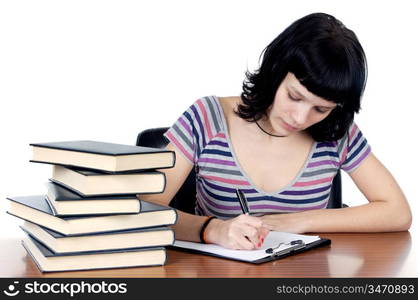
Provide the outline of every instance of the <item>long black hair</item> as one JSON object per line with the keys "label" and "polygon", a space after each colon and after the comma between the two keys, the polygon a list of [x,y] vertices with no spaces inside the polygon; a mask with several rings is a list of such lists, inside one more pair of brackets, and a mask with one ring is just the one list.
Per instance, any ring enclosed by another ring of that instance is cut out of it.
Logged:
{"label": "long black hair", "polygon": [[306,129],[315,141],[335,141],[341,138],[347,131],[354,118],[354,114],[360,111],[360,102],[367,79],[367,63],[364,51],[354,32],[344,26],[341,22],[331,15],[323,13],[315,13],[306,16],[294,22],[270,43],[262,52],[262,62],[258,70],[252,73],[247,71],[241,95],[243,104],[239,104],[236,114],[249,122],[254,122],[267,115],[268,108],[272,105],[278,87],[289,72],[293,73],[303,86],[307,88],[310,92],[322,98],[340,104],[323,120]]}

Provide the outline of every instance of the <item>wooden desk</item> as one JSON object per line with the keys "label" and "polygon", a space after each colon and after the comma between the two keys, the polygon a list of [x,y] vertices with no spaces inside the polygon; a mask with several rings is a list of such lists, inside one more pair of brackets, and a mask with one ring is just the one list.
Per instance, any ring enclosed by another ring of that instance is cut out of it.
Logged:
{"label": "wooden desk", "polygon": [[398,233],[361,234],[321,234],[322,237],[330,238],[332,242],[331,246],[320,248],[272,262],[256,265],[196,254],[192,254],[174,250],[168,250],[168,261],[166,265],[159,267],[151,267],[120,269],[72,272],[41,273],[22,247],[18,238],[6,238],[0,239],[0,277],[7,277],[142,277],[185,277],[189,278],[202,277],[305,277],[418,277],[418,247],[412,242],[418,238],[409,232],[400,232]]}

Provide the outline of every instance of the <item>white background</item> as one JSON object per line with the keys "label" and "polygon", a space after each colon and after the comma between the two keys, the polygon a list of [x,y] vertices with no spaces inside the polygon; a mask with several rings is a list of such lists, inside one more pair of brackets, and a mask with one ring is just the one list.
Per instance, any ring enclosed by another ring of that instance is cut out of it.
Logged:
{"label": "white background", "polygon": [[[31,153],[28,143],[82,139],[89,139],[134,145],[138,131],[151,127],[168,126],[197,98],[208,95],[228,96],[240,94],[245,69],[254,70],[258,65],[259,55],[266,45],[293,21],[311,12],[326,12],[335,16],[356,33],[365,50],[369,65],[369,79],[363,99],[363,108],[356,120],[377,156],[395,176],[408,198],[413,210],[417,214],[417,161],[416,157],[417,115],[417,35],[418,23],[413,1],[228,1],[224,0],[200,1],[19,1],[0,1],[0,85],[1,121],[0,224],[3,235],[19,235],[18,221],[6,214],[7,196],[43,194],[45,190],[44,184],[52,173],[49,165],[29,163]],[[343,201],[350,206],[365,203],[365,199],[345,174],[343,180]]]}

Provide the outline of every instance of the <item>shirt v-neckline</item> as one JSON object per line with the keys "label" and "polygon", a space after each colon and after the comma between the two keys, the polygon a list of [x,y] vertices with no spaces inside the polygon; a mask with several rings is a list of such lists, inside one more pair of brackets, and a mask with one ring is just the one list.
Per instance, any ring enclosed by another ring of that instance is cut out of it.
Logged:
{"label": "shirt v-neckline", "polygon": [[230,151],[236,165],[239,170],[244,178],[250,183],[251,187],[259,193],[269,196],[274,196],[290,189],[297,182],[304,172],[306,170],[307,166],[311,160],[314,152],[317,146],[317,142],[315,141],[312,143],[311,148],[307,157],[303,165],[296,175],[289,183],[282,187],[272,192],[265,191],[257,186],[246,172],[241,165],[237,156],[234,149],[229,133],[229,128],[226,119],[224,110],[221,104],[218,96],[212,96],[216,101],[218,107],[225,132],[225,137],[229,147]]}

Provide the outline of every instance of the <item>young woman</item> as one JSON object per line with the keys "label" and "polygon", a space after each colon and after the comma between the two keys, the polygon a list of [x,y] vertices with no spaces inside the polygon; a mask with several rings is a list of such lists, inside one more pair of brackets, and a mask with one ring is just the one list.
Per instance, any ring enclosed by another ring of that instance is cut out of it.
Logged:
{"label": "young woman", "polygon": [[[196,101],[165,134],[169,140],[168,149],[175,151],[177,158],[175,168],[164,170],[167,178],[167,187],[162,195],[141,196],[142,199],[168,205],[192,169],[196,169],[196,215],[180,212],[175,229],[177,239],[215,243],[228,248],[241,249],[255,249],[260,247],[269,230],[303,233],[308,232],[376,232],[409,230],[412,218],[410,209],[404,195],[392,175],[373,154],[367,141],[353,120],[359,109],[367,75],[366,59],[362,48],[354,33],[332,16],[322,13],[316,13],[304,17],[293,23],[265,48],[260,68],[253,73],[248,72],[241,96],[233,97],[204,97]],[[338,209],[326,209],[333,178],[340,169],[346,171],[370,203],[363,205]],[[236,195],[236,189],[240,189],[247,198],[251,215],[243,214]]]}

